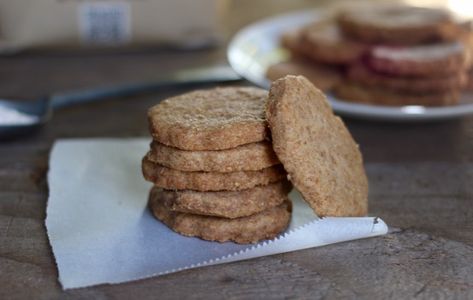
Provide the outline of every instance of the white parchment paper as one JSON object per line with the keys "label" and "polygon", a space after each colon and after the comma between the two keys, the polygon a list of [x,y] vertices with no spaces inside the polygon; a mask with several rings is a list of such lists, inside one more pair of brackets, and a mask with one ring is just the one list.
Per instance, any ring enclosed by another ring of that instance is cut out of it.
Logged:
{"label": "white parchment paper", "polygon": [[244,245],[210,242],[182,236],[172,231],[152,217],[147,208],[147,196],[151,185],[144,180],[141,174],[141,159],[149,147],[149,139],[76,139],[57,141],[52,149],[48,177],[50,194],[47,209],[46,227],[59,272],[59,279],[64,289],[75,288],[106,283],[119,283],[173,272],[194,267],[247,259],[385,234],[388,228],[382,220],[371,218],[318,218],[294,190],[291,194],[294,206],[292,221],[287,231],[273,241],[267,241],[254,245]]}

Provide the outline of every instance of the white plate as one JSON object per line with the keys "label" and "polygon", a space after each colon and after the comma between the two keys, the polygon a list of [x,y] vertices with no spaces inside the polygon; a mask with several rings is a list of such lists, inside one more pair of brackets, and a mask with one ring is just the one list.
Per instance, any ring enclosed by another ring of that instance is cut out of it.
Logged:
{"label": "white plate", "polygon": [[[265,76],[266,69],[271,65],[285,59],[287,54],[279,45],[279,40],[282,33],[293,28],[297,28],[316,19],[319,14],[315,11],[303,11],[277,16],[260,21],[244,28],[236,34],[230,43],[227,52],[229,62],[236,72],[251,82],[266,89],[270,87],[270,82]],[[473,114],[473,94],[464,94],[458,105],[445,107],[435,107],[413,106],[391,107],[350,103],[329,94],[328,98],[335,112],[341,115],[362,119],[396,121],[413,121],[442,120]]]}

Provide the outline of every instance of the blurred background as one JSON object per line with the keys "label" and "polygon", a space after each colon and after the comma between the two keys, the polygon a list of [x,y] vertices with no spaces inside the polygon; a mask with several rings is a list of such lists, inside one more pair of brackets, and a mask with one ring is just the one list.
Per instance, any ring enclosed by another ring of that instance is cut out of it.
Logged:
{"label": "blurred background", "polygon": [[[0,0],[0,97],[20,100],[30,100],[55,93],[138,82],[152,81],[177,71],[197,67],[227,64],[226,46],[235,33],[245,26],[266,17],[299,10],[328,9],[342,5],[344,1],[306,0],[285,1],[281,0],[208,0],[192,1],[152,0],[130,1],[108,0],[92,1],[59,0],[20,0],[14,1]],[[45,136],[49,141],[58,137],[77,136],[124,136],[147,135],[146,110],[163,98],[186,91],[182,89],[167,89],[156,93],[124,100],[115,97],[106,103],[92,103],[59,110],[51,121],[34,140]],[[406,1],[410,4],[447,7],[464,17],[473,16],[473,4],[467,1],[452,0],[424,1]],[[354,4],[382,2],[383,1],[348,1]],[[93,119],[100,120],[100,125],[86,122]]]}
{"label": "blurred background", "polygon": [[[343,1],[307,0],[284,1],[278,0],[252,1],[248,0],[201,0],[197,1],[183,0],[179,1],[165,0],[125,1],[21,0],[15,1],[1,0],[0,5],[0,62],[0,95],[30,98],[56,91],[95,86],[105,83],[118,83],[133,80],[148,80],[171,70],[225,62],[225,47],[232,35],[245,25],[265,17],[295,10],[335,6]],[[473,2],[458,0],[429,0],[425,1],[407,1],[419,5],[447,6],[463,15],[473,15]],[[92,73],[86,72],[93,69]]]}
{"label": "blurred background", "polygon": [[[103,83],[117,83],[131,80],[147,80],[170,70],[225,62],[225,46],[234,33],[244,26],[262,18],[294,10],[335,7],[344,1],[306,0],[285,1],[281,0],[252,1],[248,0],[181,0],[103,1],[47,0],[20,0],[14,1],[0,0],[0,65],[0,94],[4,97],[14,96],[27,98],[66,89],[94,86]],[[473,2],[457,0],[413,0],[408,2],[417,5],[446,6],[463,16],[473,15]],[[350,1],[350,3],[377,3],[381,1]],[[155,62],[151,59],[155,54],[165,58]],[[25,77],[31,79],[24,87]],[[139,52],[140,56],[129,55]],[[203,48],[207,54],[202,55]],[[177,55],[179,59],[171,59]]]}

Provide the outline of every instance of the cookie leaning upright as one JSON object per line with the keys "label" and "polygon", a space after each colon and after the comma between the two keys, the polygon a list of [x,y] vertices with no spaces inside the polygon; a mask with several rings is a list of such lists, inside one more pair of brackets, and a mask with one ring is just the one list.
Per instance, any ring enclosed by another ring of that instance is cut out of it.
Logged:
{"label": "cookie leaning upright", "polygon": [[362,216],[367,214],[367,204],[368,184],[363,165],[361,154],[357,145],[340,118],[334,115],[324,95],[305,78],[301,76],[287,76],[272,83],[266,110],[266,117],[270,127],[274,150],[287,171],[290,180],[319,216]]}
{"label": "cookie leaning upright", "polygon": [[266,138],[266,124],[264,118],[264,106],[267,95],[264,90],[250,87],[242,87],[238,88],[220,88],[195,91],[164,100],[159,104],[149,109],[148,116],[150,130],[154,140],[166,145],[185,150],[218,150],[227,149],[250,143],[262,141]]}

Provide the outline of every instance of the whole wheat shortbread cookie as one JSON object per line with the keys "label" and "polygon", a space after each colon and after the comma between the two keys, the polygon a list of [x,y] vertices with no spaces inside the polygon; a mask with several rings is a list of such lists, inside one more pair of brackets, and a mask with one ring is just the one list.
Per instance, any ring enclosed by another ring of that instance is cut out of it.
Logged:
{"label": "whole wheat shortbread cookie", "polygon": [[281,165],[272,166],[261,170],[253,171],[240,171],[223,173],[213,172],[188,172],[171,169],[155,163],[149,160],[144,156],[142,163],[142,169],[144,178],[159,187],[170,190],[185,190],[208,191],[217,191],[226,190],[231,191],[247,189],[260,185],[264,185],[282,180],[285,176],[285,172]]}
{"label": "whole wheat shortbread cookie", "polygon": [[161,194],[151,194],[149,201],[149,206],[154,216],[176,232],[186,236],[198,237],[205,240],[222,242],[233,241],[240,244],[255,243],[261,240],[273,238],[286,229],[289,223],[291,214],[291,203],[287,200],[282,204],[247,217],[232,219],[175,212],[168,209],[160,198]]}
{"label": "whole wheat shortbread cookie", "polygon": [[466,84],[467,78],[466,72],[463,70],[449,76],[429,77],[412,77],[394,76],[374,71],[363,64],[360,63],[350,66],[347,72],[347,76],[349,80],[369,87],[380,88],[386,88],[390,91],[414,93],[430,93],[451,91],[460,89]]}
{"label": "whole wheat shortbread cookie", "polygon": [[372,49],[368,58],[368,63],[375,71],[402,76],[421,76],[430,77],[442,75],[446,76],[457,73],[467,68],[469,59],[469,54],[463,43],[456,42],[448,43],[406,47],[399,47],[377,46]]}
{"label": "whole wheat shortbread cookie", "polygon": [[345,82],[337,86],[334,92],[339,98],[345,101],[369,104],[392,106],[419,105],[426,106],[443,106],[458,104],[460,94],[458,90],[454,90],[431,93],[403,93],[394,91],[390,91],[379,87],[366,86],[350,82]]}
{"label": "whole wheat shortbread cookie", "polygon": [[288,75],[302,75],[309,79],[309,80],[321,90],[326,91],[333,89],[342,79],[342,74],[341,69],[333,65],[321,64],[310,61],[307,59],[298,58],[298,59],[293,58],[289,61],[281,62],[270,66],[266,72],[267,78],[273,81]]}
{"label": "whole wheat shortbread cookie", "polygon": [[274,150],[288,173],[288,178],[301,193],[304,198],[319,216],[362,216],[367,214],[367,206],[368,184],[363,165],[362,157],[357,145],[340,118],[334,115],[324,95],[305,78],[301,76],[288,76],[273,82],[271,87],[266,112],[266,116],[270,126]]}
{"label": "whole wheat shortbread cookie", "polygon": [[262,89],[251,87],[226,87],[206,90],[200,90],[167,99],[149,109],[148,117],[151,134],[155,140],[163,144],[185,150],[219,150],[231,148],[245,144],[262,141],[267,137],[267,127],[264,117],[264,107],[268,92]]}
{"label": "whole wheat shortbread cookie", "polygon": [[189,190],[172,191],[154,187],[150,192],[152,197],[158,197],[170,211],[174,211],[201,215],[214,216],[229,218],[235,218],[248,216],[279,205],[286,199],[291,188],[291,184],[287,180],[282,181],[239,191],[229,191],[201,192]]}
{"label": "whole wheat shortbread cookie", "polygon": [[270,142],[266,141],[248,144],[229,149],[214,151],[209,150],[193,151],[182,150],[159,143],[154,141],[151,145],[151,149],[147,156],[149,160],[170,168],[183,171],[229,172],[240,171],[251,171],[260,170],[280,163],[273,150]]}
{"label": "whole wheat shortbread cookie", "polygon": [[457,38],[459,34],[459,29],[453,21],[451,16],[447,10],[434,8],[420,7],[416,7],[392,3],[390,4],[381,4],[346,8],[339,14],[338,21],[340,26],[344,33],[356,39],[369,43],[396,44],[406,45],[407,44],[417,44],[427,42],[443,40],[453,40]]}

